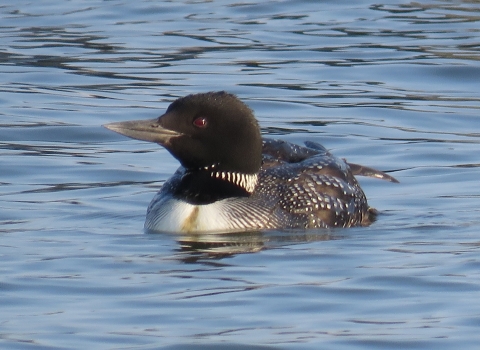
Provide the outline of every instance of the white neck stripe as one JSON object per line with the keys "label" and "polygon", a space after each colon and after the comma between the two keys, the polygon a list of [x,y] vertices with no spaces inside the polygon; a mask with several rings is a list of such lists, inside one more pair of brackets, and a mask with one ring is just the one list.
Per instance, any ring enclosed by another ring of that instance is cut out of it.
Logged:
{"label": "white neck stripe", "polygon": [[252,193],[254,190],[258,180],[258,174],[247,174],[235,172],[221,171],[217,171],[215,172],[211,172],[211,177],[224,180],[234,184],[246,190],[247,192]]}

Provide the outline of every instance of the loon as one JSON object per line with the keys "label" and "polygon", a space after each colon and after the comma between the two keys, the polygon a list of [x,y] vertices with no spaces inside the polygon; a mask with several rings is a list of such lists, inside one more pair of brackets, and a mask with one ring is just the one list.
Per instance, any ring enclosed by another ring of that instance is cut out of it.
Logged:
{"label": "loon", "polygon": [[163,115],[156,119],[119,122],[104,125],[106,128],[134,139],[152,142],[163,145],[182,165],[170,179],[165,182],[148,207],[144,229],[149,231],[199,233],[256,231],[270,229],[321,228],[368,226],[375,218],[377,211],[368,205],[366,197],[354,175],[370,176],[394,182],[399,182],[386,173],[367,167],[349,163],[334,156],[319,144],[305,141],[305,147],[274,139],[262,139],[259,126],[251,109],[234,95],[223,91],[188,95],[172,102]]}

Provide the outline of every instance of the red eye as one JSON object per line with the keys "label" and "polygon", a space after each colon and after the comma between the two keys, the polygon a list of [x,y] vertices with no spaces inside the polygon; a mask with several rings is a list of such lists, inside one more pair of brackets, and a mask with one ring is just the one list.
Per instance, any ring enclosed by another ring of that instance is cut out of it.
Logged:
{"label": "red eye", "polygon": [[196,117],[198,118],[194,119],[193,124],[194,125],[199,128],[205,128],[207,125],[207,119],[204,117]]}

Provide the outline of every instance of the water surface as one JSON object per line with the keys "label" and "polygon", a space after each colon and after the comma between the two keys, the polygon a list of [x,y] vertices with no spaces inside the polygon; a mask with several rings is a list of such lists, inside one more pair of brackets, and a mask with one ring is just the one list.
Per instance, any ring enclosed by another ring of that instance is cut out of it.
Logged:
{"label": "water surface", "polygon": [[[474,2],[383,2],[249,1],[89,1],[8,1],[0,6],[0,291],[0,342],[2,349],[396,349],[477,349],[479,343],[480,309],[480,210],[479,169],[480,117],[480,5]],[[338,156],[390,172],[402,182],[393,184],[372,179],[360,179],[370,203],[382,212],[377,222],[366,228],[288,232],[277,231],[230,235],[200,235],[146,234],[143,230],[145,210],[152,197],[179,164],[166,151],[155,145],[124,138],[100,127],[107,122],[158,117],[177,96],[221,89],[235,93],[256,112],[264,135],[299,142],[307,139],[321,143]]]}

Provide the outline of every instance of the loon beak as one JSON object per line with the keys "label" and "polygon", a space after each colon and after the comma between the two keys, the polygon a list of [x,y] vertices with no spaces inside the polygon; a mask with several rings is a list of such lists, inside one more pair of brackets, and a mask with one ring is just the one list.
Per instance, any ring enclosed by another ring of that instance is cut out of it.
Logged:
{"label": "loon beak", "polygon": [[182,135],[181,133],[167,129],[159,125],[158,118],[153,119],[110,123],[102,126],[108,129],[131,138],[139,140],[157,143],[163,145],[168,144],[170,139]]}

